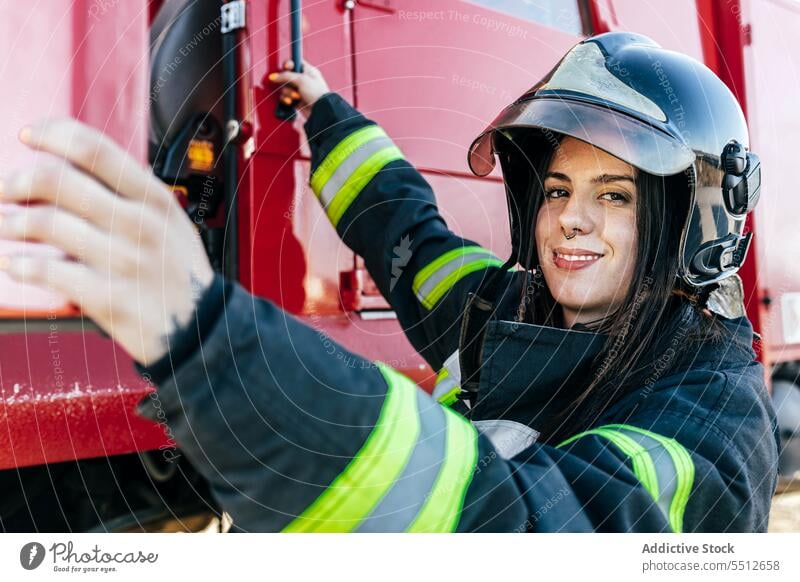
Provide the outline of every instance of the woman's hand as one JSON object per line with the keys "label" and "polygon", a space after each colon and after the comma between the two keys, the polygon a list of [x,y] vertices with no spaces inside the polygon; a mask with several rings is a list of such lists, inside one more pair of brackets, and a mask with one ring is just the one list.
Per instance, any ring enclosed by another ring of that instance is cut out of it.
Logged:
{"label": "woman's hand", "polygon": [[33,240],[51,245],[65,252],[68,257],[14,256],[4,261],[8,275],[19,281],[52,289],[64,295],[126,349],[140,364],[151,364],[167,352],[167,336],[191,319],[195,304],[213,279],[213,272],[197,232],[170,189],[102,133],[69,118],[22,129],[20,140],[30,148],[52,154],[56,157],[9,176],[0,183],[0,202],[36,205],[21,206],[18,211],[0,218],[0,237],[10,240]]}
{"label": "woman's hand", "polygon": [[330,90],[320,71],[306,61],[303,61],[303,73],[296,73],[291,70],[294,66],[292,60],[288,60],[283,63],[284,71],[270,73],[268,78],[271,82],[283,85],[280,90],[280,99],[287,105],[296,104],[300,113],[307,118],[310,114],[311,109],[316,101]]}

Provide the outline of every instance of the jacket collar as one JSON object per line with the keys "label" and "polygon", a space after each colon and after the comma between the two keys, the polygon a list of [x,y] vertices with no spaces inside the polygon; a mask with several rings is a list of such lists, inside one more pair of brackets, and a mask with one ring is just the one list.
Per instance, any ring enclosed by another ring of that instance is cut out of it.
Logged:
{"label": "jacket collar", "polygon": [[474,419],[505,418],[536,427],[537,418],[560,411],[592,381],[593,363],[606,341],[606,336],[589,332],[520,323],[496,319],[488,324],[484,340],[479,392],[472,414]]}
{"label": "jacket collar", "polygon": [[[596,359],[608,340],[608,336],[578,329],[565,329],[493,319],[488,325],[483,343],[480,385],[471,418],[482,419],[504,418],[527,424],[535,428],[546,418],[564,410],[592,381],[605,365]],[[747,318],[721,319],[721,337],[698,341],[696,349],[685,350],[682,359],[675,359],[688,341],[697,341],[692,335],[696,333],[699,316],[690,305],[685,305],[669,327],[659,334],[659,340],[650,353],[641,359],[642,364],[629,372],[623,383],[628,386],[641,385],[692,369],[724,369],[746,365],[756,356],[752,348],[753,330]]]}

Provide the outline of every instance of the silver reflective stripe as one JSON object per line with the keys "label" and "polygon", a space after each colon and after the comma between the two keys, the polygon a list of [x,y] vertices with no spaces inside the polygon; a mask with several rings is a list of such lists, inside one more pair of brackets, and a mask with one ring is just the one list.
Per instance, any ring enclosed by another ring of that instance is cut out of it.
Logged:
{"label": "silver reflective stripe", "polygon": [[465,265],[487,258],[488,252],[473,252],[462,255],[458,258],[448,263],[430,276],[418,289],[417,296],[421,301],[431,293],[437,285],[439,285],[450,275]]}
{"label": "silver reflective stripe", "polygon": [[458,350],[457,350],[447,358],[443,364],[442,370],[440,370],[438,379],[433,391],[432,396],[439,401],[460,385],[461,381],[460,364],[459,359],[460,355]]}
{"label": "silver reflective stripe", "polygon": [[474,272],[492,267],[500,267],[504,262],[497,258],[492,252],[477,246],[467,246],[448,251],[419,271],[415,276],[412,286],[417,298],[424,307],[430,309],[459,281],[464,277]]}
{"label": "silver reflective stripe", "polygon": [[[661,475],[660,480],[660,488],[672,490],[671,499],[665,504],[661,503],[662,494],[657,495],[660,510],[664,511],[674,532],[683,532],[683,519],[694,482],[695,474],[695,467],[689,451],[675,439],[664,436],[635,426],[623,424],[613,424],[605,427],[623,432],[641,447],[646,446],[633,439],[634,434],[650,437],[649,445],[660,447],[656,449],[647,449],[649,456],[653,461],[657,475]],[[656,461],[654,452],[657,450],[661,453]]]}
{"label": "silver reflective stripe", "polygon": [[405,531],[415,519],[427,497],[419,492],[428,493],[432,490],[442,464],[446,450],[446,436],[444,410],[439,404],[424,396],[424,392],[417,390],[417,403],[421,425],[420,437],[415,446],[408,463],[389,491],[359,526],[356,531],[367,532]]}
{"label": "silver reflective stripe", "polygon": [[361,145],[342,161],[324,185],[319,194],[319,198],[324,208],[327,210],[336,195],[342,188],[346,181],[355,173],[358,168],[374,154],[383,149],[391,147],[394,145],[391,139],[387,137],[381,137],[368,141]]}
{"label": "silver reflective stripe", "polygon": [[435,402],[409,379],[386,365],[377,362],[388,388],[380,414],[375,426],[360,450],[345,468],[309,507],[283,529],[287,532],[412,531],[429,532],[454,531],[459,521],[464,500],[475,470],[477,459],[477,432],[471,424],[459,415]]}
{"label": "silver reflective stripe", "polygon": [[379,126],[371,124],[354,131],[348,135],[337,144],[313,172],[310,181],[311,186],[316,195],[321,198],[326,214],[331,222],[336,227],[353,202],[358,198],[362,191],[385,166],[394,161],[403,159],[402,153],[391,141]]}
{"label": "silver reflective stripe", "polygon": [[534,444],[538,438],[539,432],[524,424],[513,421],[501,419],[473,421],[473,426],[483,435],[489,439],[498,454],[504,459],[511,459]]}
{"label": "silver reflective stripe", "polygon": [[627,424],[610,424],[598,427],[571,437],[556,447],[562,447],[589,435],[595,435],[607,439],[629,458],[635,475],[644,488],[651,496],[668,521],[673,532],[683,532],[683,518],[694,482],[695,468],[690,452],[674,438],[670,438],[651,431]]}
{"label": "silver reflective stripe", "polygon": [[432,394],[436,400],[442,402],[442,399],[446,397],[457,388],[459,388],[459,381],[449,373],[448,369],[443,367],[437,375],[436,383]]}
{"label": "silver reflective stripe", "polygon": [[628,430],[623,430],[625,434],[636,442],[648,452],[656,471],[657,487],[657,497],[655,501],[665,516],[669,517],[671,504],[678,487],[678,474],[668,451],[655,439],[641,433]]}

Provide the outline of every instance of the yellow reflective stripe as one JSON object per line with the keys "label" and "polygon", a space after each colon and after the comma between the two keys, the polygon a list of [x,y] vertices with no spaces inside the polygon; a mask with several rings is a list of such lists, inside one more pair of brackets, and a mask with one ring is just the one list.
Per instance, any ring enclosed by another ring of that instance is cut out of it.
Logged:
{"label": "yellow reflective stripe", "polygon": [[439,403],[445,406],[452,406],[458,399],[458,395],[461,390],[460,385],[456,384],[456,380],[452,377],[447,367],[443,367],[437,375],[433,395]]}
{"label": "yellow reflective stripe", "polygon": [[465,254],[482,252],[489,253],[487,250],[479,246],[467,246],[454,249],[446,252],[420,270],[414,278],[413,287],[415,292],[437,271],[446,264],[455,259]]}
{"label": "yellow reflective stripe", "polygon": [[606,426],[613,428],[620,428],[643,434],[659,442],[664,446],[671,458],[676,470],[676,477],[678,481],[675,493],[671,501],[669,511],[669,519],[671,527],[675,532],[679,533],[683,531],[683,520],[694,480],[695,470],[694,463],[688,450],[676,440],[635,426],[620,424]]}
{"label": "yellow reflective stripe", "polygon": [[651,457],[646,448],[631,439],[622,433],[608,430],[604,427],[597,430],[597,433],[607,438],[631,458],[633,466],[634,473],[656,502],[658,502],[660,493],[656,470],[655,466]]}
{"label": "yellow reflective stripe", "polygon": [[371,140],[378,138],[385,137],[386,135],[382,128],[376,125],[369,125],[350,134],[334,147],[316,169],[311,178],[311,186],[316,195],[318,196],[327,182],[342,163],[360,147]]}
{"label": "yellow reflective stripe", "polygon": [[393,485],[407,463],[419,436],[420,423],[416,405],[416,387],[410,382],[399,382],[395,379],[400,375],[377,363],[388,385],[388,391],[377,423],[361,449],[345,469],[311,505],[285,528],[285,532],[349,532],[358,526]]}
{"label": "yellow reflective stripe", "polygon": [[444,464],[429,496],[416,518],[407,531],[414,532],[451,532],[455,530],[461,514],[466,494],[475,472],[477,460],[477,433],[472,424],[456,413],[445,408],[447,423],[447,449]]}
{"label": "yellow reflective stripe", "polygon": [[362,190],[383,167],[393,161],[404,158],[402,152],[395,146],[391,146],[378,151],[372,155],[351,174],[337,192],[326,210],[329,218],[333,225],[337,226],[343,214]]}
{"label": "yellow reflective stripe", "polygon": [[494,266],[499,267],[505,263],[483,247],[477,246],[467,246],[448,251],[427,265],[416,274],[412,283],[412,289],[421,303],[425,308],[430,309],[461,279],[471,273]]}
{"label": "yellow reflective stripe", "polygon": [[504,262],[499,259],[486,259],[467,264],[460,267],[449,275],[442,281],[427,295],[423,305],[430,309],[460,280],[468,274],[494,266],[495,267],[501,266]]}
{"label": "yellow reflective stripe", "polygon": [[[625,430],[641,434],[654,440],[666,450],[672,463],[676,482],[676,486],[668,507],[658,505],[665,512],[672,530],[677,533],[683,532],[683,521],[695,475],[695,467],[688,450],[676,440],[635,426],[623,424],[609,424],[573,436],[556,446],[562,447],[584,436],[592,434],[605,437],[610,440],[632,459],[635,474],[642,484],[658,503],[661,492],[657,481],[655,467],[649,452],[641,445],[620,432]],[[641,450],[645,453],[637,454],[635,458],[631,453]],[[652,469],[653,478],[649,477]],[[646,457],[648,461],[642,461]]]}
{"label": "yellow reflective stripe", "polygon": [[684,514],[688,503],[695,476],[695,467],[688,450],[672,438],[673,442],[666,448],[672,457],[678,471],[678,486],[670,507],[670,522],[674,531],[679,533],[683,531]]}
{"label": "yellow reflective stripe", "polygon": [[609,430],[605,426],[580,433],[556,446],[561,447],[587,435],[595,435],[603,437],[610,441],[631,459],[635,475],[656,502],[659,497],[659,490],[655,466],[647,450],[639,444],[623,434],[615,431]]}
{"label": "yellow reflective stripe", "polygon": [[458,395],[461,391],[461,386],[455,386],[449,391],[444,394],[437,399],[443,405],[449,407],[453,405],[458,399]]}

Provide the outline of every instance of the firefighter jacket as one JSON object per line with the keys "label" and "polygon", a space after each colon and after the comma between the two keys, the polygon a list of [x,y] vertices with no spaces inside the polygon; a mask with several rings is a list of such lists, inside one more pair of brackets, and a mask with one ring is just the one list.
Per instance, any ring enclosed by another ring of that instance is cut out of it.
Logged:
{"label": "firefighter jacket", "polygon": [[[490,322],[483,343],[480,388],[469,420],[450,407],[459,391],[459,330],[468,295],[488,274],[502,268],[503,262],[486,249],[451,232],[439,212],[431,188],[382,129],[331,92],[317,102],[305,126],[312,153],[311,185],[330,221],[346,244],[360,255],[416,348],[440,375],[434,398],[389,366],[360,358],[272,304],[218,277],[198,304],[197,321],[174,335],[171,354],[141,373],[151,377],[158,391],[139,406],[141,414],[167,423],[170,435],[205,478],[239,530],[303,532],[344,531],[543,531],[764,531],[777,478],[777,430],[761,365],[754,360],[752,328],[745,317],[725,320],[725,340],[700,344],[689,364],[661,375],[656,364],[640,378],[642,388],[622,398],[586,431],[554,444],[538,440],[538,420],[571,399],[578,379],[592,373],[593,360],[602,339],[593,333],[516,323],[511,313]],[[521,273],[503,271],[510,290]]]}

